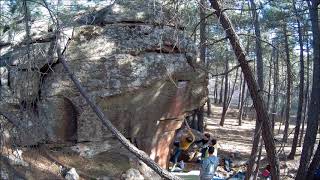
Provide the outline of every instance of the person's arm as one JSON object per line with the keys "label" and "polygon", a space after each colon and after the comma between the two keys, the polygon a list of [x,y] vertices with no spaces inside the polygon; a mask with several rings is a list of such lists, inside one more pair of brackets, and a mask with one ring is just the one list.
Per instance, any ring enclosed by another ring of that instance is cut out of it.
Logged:
{"label": "person's arm", "polygon": [[188,129],[188,134],[191,135],[193,140],[191,141],[194,142],[195,140],[195,136],[192,132],[191,128]]}

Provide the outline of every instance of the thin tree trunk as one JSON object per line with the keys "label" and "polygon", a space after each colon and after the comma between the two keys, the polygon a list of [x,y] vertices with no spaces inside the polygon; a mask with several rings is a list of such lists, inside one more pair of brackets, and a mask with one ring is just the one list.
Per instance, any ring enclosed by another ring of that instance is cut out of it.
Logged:
{"label": "thin tree trunk", "polygon": [[[227,104],[228,90],[228,77],[229,73],[225,75],[225,79],[224,92],[224,96],[223,105],[222,114],[220,122],[220,126],[223,126],[224,124],[225,116],[225,112],[227,108]],[[229,66],[228,57],[226,57],[226,61],[225,65],[226,73],[229,69]]]}
{"label": "thin tree trunk", "polygon": [[273,90],[274,88],[273,93],[274,93],[272,109],[272,133],[274,133],[275,123],[275,118],[278,112],[277,113],[278,103],[278,90],[279,74],[279,62],[278,64],[279,56],[279,52],[277,51],[276,57],[274,61],[274,85]]}
{"label": "thin tree trunk", "polygon": [[305,120],[307,119],[307,113],[308,115],[307,109],[307,105],[309,102],[309,87],[310,65],[310,61],[309,44],[309,38],[307,37],[306,49],[307,49],[307,70],[306,76],[307,74],[306,81],[306,88],[304,92],[304,100],[305,98],[304,105],[304,116],[302,120],[302,124],[300,136],[299,141],[299,147],[301,147],[302,143],[302,141],[304,133]]}
{"label": "thin tree trunk", "polygon": [[291,99],[291,71],[290,56],[288,39],[287,26],[285,23],[284,27],[283,32],[284,30],[285,44],[286,59],[287,73],[287,80],[286,103],[285,120],[285,127],[283,137],[283,142],[285,142],[286,143],[288,139],[288,132],[290,120]]}
{"label": "thin tree trunk", "polygon": [[241,71],[240,78],[239,89],[238,87],[239,91],[238,89],[239,92],[238,101],[237,109],[240,109],[241,103],[241,97],[242,93],[241,95],[242,90],[243,76]]}
{"label": "thin tree trunk", "polygon": [[238,123],[240,127],[242,125],[243,109],[245,101],[244,102],[245,98],[244,98],[246,94],[246,86],[245,86],[246,84],[244,80],[243,81],[242,86],[242,90],[241,94],[242,94],[241,98],[241,102],[239,112],[239,114],[238,121],[239,119]]}
{"label": "thin tree trunk", "polygon": [[316,1],[312,0],[312,6],[308,0],[309,11],[311,20],[312,29],[313,43],[313,55],[314,53],[313,60],[313,79],[311,96],[308,110],[308,114],[307,127],[305,136],[303,146],[299,167],[297,173],[296,180],[306,179],[310,161],[314,148],[314,146],[318,129],[319,118],[320,110],[320,70],[320,40],[319,35],[320,31],[319,28],[318,9],[318,5]]}
{"label": "thin tree trunk", "polygon": [[[235,85],[237,81],[238,77],[238,70],[240,69],[237,69],[235,78],[233,84],[232,89],[229,88],[228,98],[227,99],[226,106],[227,107],[223,108],[221,121],[220,120],[220,125],[223,126],[225,119],[226,114],[231,103],[231,99],[232,100],[235,88]],[[231,86],[230,82],[228,86],[230,87]]]}
{"label": "thin tree trunk", "polygon": [[267,111],[270,112],[270,107],[271,91],[271,84],[272,64],[274,53],[274,48],[273,50],[273,54],[272,52],[271,58],[269,64],[270,68],[269,66],[269,73],[268,84],[268,88],[267,103]]}
{"label": "thin tree trunk", "polygon": [[[207,1],[203,0],[200,0],[199,8],[200,10],[200,20],[201,18],[200,25],[200,59],[205,65],[206,63],[206,27],[205,2]],[[209,94],[208,92],[207,103],[207,115],[210,116],[211,112],[211,107]],[[198,118],[198,121],[199,126],[202,126],[198,128],[200,129],[203,131],[203,119],[203,118]],[[201,107],[199,113],[205,113],[204,112],[203,107]],[[198,116],[203,117],[203,114]],[[202,122],[199,122],[200,121],[202,121]],[[208,77],[208,74],[207,75]]]}
{"label": "thin tree trunk", "polygon": [[[255,0],[250,0],[250,3],[251,7],[254,26],[256,39],[255,38],[256,45],[255,52],[257,61],[256,65],[257,69],[257,76],[259,88],[260,90],[264,90],[263,68],[262,50],[261,45],[260,38],[261,40],[259,18],[258,14],[256,10],[256,5],[254,1]],[[258,150],[261,133],[260,129],[261,129],[262,121],[260,120],[256,122],[256,128],[259,128],[258,130],[256,129],[254,133],[254,138],[251,153],[248,167],[246,175],[246,179],[248,180],[252,177],[257,154]],[[257,118],[261,118],[258,115]],[[268,107],[266,110],[267,111]]]}
{"label": "thin tree trunk", "polygon": [[258,152],[259,142],[261,135],[261,123],[257,123],[259,122],[257,120],[255,127],[255,129],[253,141],[252,145],[253,144],[250,156],[249,162],[247,168],[246,177],[245,175],[245,180],[249,180],[252,179],[253,175],[253,170],[255,169],[255,165],[257,153]]}
{"label": "thin tree trunk", "polygon": [[258,179],[257,178],[260,166],[260,162],[262,153],[263,143],[261,138],[260,142],[261,142],[259,149],[258,158],[257,157],[256,167],[254,173],[254,180]]}
{"label": "thin tree trunk", "polygon": [[297,117],[294,135],[291,151],[289,155],[288,154],[288,159],[294,159],[298,142],[299,135],[301,122],[303,105],[304,91],[303,93],[304,87],[304,65],[303,52],[303,48],[302,31],[296,7],[294,6],[296,5],[295,0],[293,0],[293,5],[295,13],[297,17],[298,32],[299,36],[300,55],[300,69],[299,76],[300,74],[299,93],[299,100],[298,104]]}
{"label": "thin tree trunk", "polygon": [[219,104],[222,104],[223,98],[223,91],[224,77],[226,76],[223,76],[221,82],[220,87],[220,91],[219,95],[220,93],[219,100]]}
{"label": "thin tree trunk", "polygon": [[274,180],[279,180],[279,161],[276,152],[275,144],[273,135],[271,131],[271,123],[264,103],[263,98],[259,93],[259,89],[254,78],[254,76],[250,68],[246,59],[245,53],[242,47],[237,34],[236,33],[230,20],[226,14],[221,7],[220,3],[216,0],[210,0],[211,6],[215,10],[215,14],[218,18],[221,24],[225,31],[233,49],[236,57],[241,67],[249,90],[258,116],[257,120],[262,123],[262,136],[264,140],[266,152],[267,152],[267,158],[269,163],[271,167],[271,174]]}
{"label": "thin tree trunk", "polygon": [[214,102],[215,104],[218,103],[218,84],[219,80],[218,82],[218,76],[216,76],[215,81],[215,85],[214,88],[215,90],[214,93],[215,91],[214,96]]}

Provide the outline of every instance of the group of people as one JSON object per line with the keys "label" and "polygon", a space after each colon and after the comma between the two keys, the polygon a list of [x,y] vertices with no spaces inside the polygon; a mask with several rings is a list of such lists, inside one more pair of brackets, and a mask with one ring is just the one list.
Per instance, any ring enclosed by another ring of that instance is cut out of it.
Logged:
{"label": "group of people", "polygon": [[195,145],[199,148],[196,154],[200,153],[201,154],[197,160],[200,164],[200,180],[210,180],[214,177],[216,169],[219,164],[219,159],[217,155],[217,143],[216,139],[212,138],[210,134],[208,133],[204,133],[202,139],[201,139],[197,141],[195,140],[195,136],[192,132],[191,128],[187,125],[187,132],[182,135],[179,139],[179,141],[174,142],[175,148],[173,155],[172,155],[170,160],[173,164],[171,171],[175,171],[177,166],[180,165],[180,169],[183,169],[184,164],[183,161],[178,162],[180,156],[183,151],[187,151],[191,146]]}

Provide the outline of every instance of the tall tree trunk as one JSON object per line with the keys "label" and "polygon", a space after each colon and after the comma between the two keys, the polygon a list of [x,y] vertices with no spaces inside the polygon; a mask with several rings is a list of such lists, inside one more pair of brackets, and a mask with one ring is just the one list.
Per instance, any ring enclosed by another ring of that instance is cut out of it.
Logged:
{"label": "tall tree trunk", "polygon": [[246,92],[246,86],[245,86],[246,84],[244,79],[242,85],[242,90],[241,94],[242,94],[241,98],[241,102],[239,112],[238,123],[240,127],[242,125],[243,109],[245,101],[243,100],[245,100]]}
{"label": "tall tree trunk", "polygon": [[269,67],[270,65],[269,70],[268,84],[268,88],[267,103],[267,110],[270,114],[270,108],[271,92],[271,87],[272,71],[272,64],[274,56],[274,48],[269,62]]}
{"label": "tall tree trunk", "polygon": [[[206,25],[205,4],[206,1],[204,0],[200,0],[199,8],[200,10],[200,59],[205,65],[206,63]],[[203,119],[204,121],[203,115],[204,113],[203,106],[199,108],[198,116],[198,124],[199,130],[202,130],[201,132],[203,132],[203,124],[204,124]],[[207,103],[207,113],[209,117],[211,113],[211,106],[210,101],[209,94],[208,92]],[[209,92],[208,88],[207,86],[207,91]],[[199,113],[202,113],[201,116]],[[207,75],[208,77],[208,74]],[[199,122],[200,121],[202,122]],[[200,126],[202,127],[199,127]]]}
{"label": "tall tree trunk", "polygon": [[319,29],[318,8],[318,4],[316,0],[312,0],[312,6],[308,0],[309,11],[311,20],[312,29],[313,43],[313,55],[314,53],[313,60],[313,79],[311,96],[308,110],[308,114],[307,127],[303,145],[299,168],[297,173],[296,180],[306,179],[310,161],[314,148],[314,146],[318,129],[319,116],[320,112],[320,72],[320,40],[319,35],[320,31]]}
{"label": "tall tree trunk", "polygon": [[299,76],[300,74],[299,93],[299,100],[298,104],[297,117],[294,135],[291,151],[288,157],[288,159],[294,159],[298,142],[299,135],[301,122],[302,114],[303,102],[304,94],[303,89],[304,91],[304,66],[303,51],[303,47],[302,30],[299,19],[297,10],[295,6],[295,0],[293,0],[293,5],[295,13],[297,17],[298,32],[299,38],[300,54],[299,58],[300,62],[300,69]]}
{"label": "tall tree trunk", "polygon": [[278,103],[278,90],[279,74],[279,62],[278,64],[279,57],[279,53],[277,50],[276,58],[274,60],[274,82],[273,93],[274,93],[272,109],[272,133],[274,133],[275,123],[275,118],[278,112],[277,113]]}
{"label": "tall tree trunk", "polygon": [[[207,1],[203,0],[200,0],[199,8],[200,10],[200,59],[205,65],[206,63],[206,27],[206,23],[205,6],[206,8],[205,2]],[[208,92],[207,103],[207,115],[210,116],[211,112],[211,107],[209,94]],[[199,125],[202,124],[202,128],[201,129],[203,128],[203,123],[203,118],[198,118]],[[203,107],[201,107],[199,113],[204,113]],[[202,122],[199,122],[200,121],[202,121]],[[203,116],[202,114],[201,116]],[[208,77],[208,74],[207,75]],[[208,91],[209,93],[209,90]]]}
{"label": "tall tree trunk", "polygon": [[221,7],[220,3],[216,0],[210,0],[211,6],[215,10],[215,14],[218,18],[221,24],[225,31],[233,49],[236,57],[241,67],[249,90],[258,116],[257,121],[262,122],[262,136],[264,140],[266,152],[267,152],[267,158],[269,163],[271,167],[271,174],[274,180],[279,180],[279,161],[276,152],[275,144],[273,135],[271,131],[271,123],[261,94],[259,94],[259,89],[253,75],[251,68],[250,68],[246,59],[245,53],[242,47],[238,36],[236,33],[230,20],[226,14]]}
{"label": "tall tree trunk", "polygon": [[307,70],[306,76],[307,74],[306,81],[306,88],[304,92],[304,105],[303,109],[304,115],[302,120],[302,124],[300,136],[299,141],[299,147],[301,147],[302,143],[302,141],[304,133],[305,120],[307,119],[307,105],[309,102],[309,86],[310,68],[310,61],[309,44],[309,39],[308,35],[306,41],[307,58]]}
{"label": "tall tree trunk", "polygon": [[214,102],[215,104],[218,103],[218,84],[219,80],[218,82],[218,77],[217,75],[215,79],[215,83],[214,90],[215,88],[214,93],[215,91],[214,96]]}
{"label": "tall tree trunk", "polygon": [[[256,39],[255,38],[256,46],[255,50],[257,62],[256,64],[257,70],[257,77],[258,81],[259,89],[263,91],[264,87],[263,70],[263,65],[262,52],[261,43],[260,38],[261,40],[259,18],[258,14],[256,10],[256,5],[254,1],[255,0],[250,0],[250,2],[254,26]],[[260,127],[261,129],[262,122],[263,121],[260,120],[256,121],[256,128],[259,128],[259,130],[256,129],[254,134],[254,138],[249,163],[246,175],[246,179],[248,180],[252,177],[254,168],[254,165],[256,161],[257,151],[258,153],[259,142],[261,134]],[[261,118],[258,115],[257,118]]]}
{"label": "tall tree trunk", "polygon": [[286,103],[285,120],[285,125],[283,137],[283,142],[287,142],[288,138],[288,132],[290,120],[291,99],[291,77],[291,72],[290,55],[288,39],[287,26],[285,23],[284,27],[283,32],[284,30],[285,46],[286,58],[287,76],[287,82],[286,99]]}
{"label": "tall tree trunk", "polygon": [[237,109],[240,109],[241,103],[241,97],[242,93],[241,95],[242,90],[243,76],[241,71],[240,78],[240,82],[238,90],[239,91],[238,102]]}
{"label": "tall tree trunk", "polygon": [[220,93],[219,98],[219,104],[222,104],[223,98],[223,91],[224,77],[226,76],[223,76],[221,82],[220,86],[220,90],[219,95]]}
{"label": "tall tree trunk", "polygon": [[[221,119],[220,122],[220,126],[223,126],[224,125],[225,117],[226,112],[225,114],[225,112],[227,108],[228,88],[228,77],[229,73],[227,73],[225,76],[224,94],[223,106]],[[228,57],[226,57],[225,70],[226,68],[225,72],[228,72],[229,69],[229,66]]]}

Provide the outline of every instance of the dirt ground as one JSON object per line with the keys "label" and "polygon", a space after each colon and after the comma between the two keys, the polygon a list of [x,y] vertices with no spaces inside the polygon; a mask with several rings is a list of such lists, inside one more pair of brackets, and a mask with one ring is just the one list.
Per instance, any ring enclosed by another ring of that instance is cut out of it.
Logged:
{"label": "dirt ground", "polygon": [[[242,121],[242,126],[238,126],[238,109],[234,108],[230,108],[227,113],[226,119],[223,127],[219,125],[221,116],[222,108],[218,106],[212,105],[212,112],[213,114],[209,117],[205,117],[206,125],[206,131],[211,132],[218,141],[219,149],[218,156],[223,157],[228,157],[233,156],[234,165],[242,167],[241,165],[245,164],[249,159],[251,151],[252,146],[253,134],[255,126],[255,121],[254,117],[250,116]],[[282,133],[284,128],[281,124],[280,133],[278,133],[280,122],[276,122],[275,133],[277,151],[281,150],[278,155],[280,159],[280,167],[281,179],[294,179],[297,169],[299,165],[299,161],[301,152],[301,147],[297,147],[297,152],[294,160],[287,160],[286,157],[289,153],[291,149],[291,145],[293,136],[294,123],[293,121],[289,128],[289,133],[292,133],[289,137],[288,143],[284,144],[281,142],[283,134]],[[267,165],[266,154],[264,147],[263,149],[262,155],[260,163],[260,174]],[[220,173],[224,174],[223,169]]]}
{"label": "dirt ground", "polygon": [[[61,169],[61,164],[76,168],[84,179],[93,179],[107,175],[109,176],[118,177],[120,172],[128,168],[127,159],[121,159],[117,158],[117,163],[114,163],[116,159],[107,159],[110,155],[102,153],[95,158],[90,160],[82,158],[78,154],[60,149],[51,149],[49,153],[45,153],[41,148],[36,148],[33,150],[27,151],[23,156],[26,161],[32,166],[29,170],[21,169],[21,173],[25,173],[28,179],[34,179],[31,177],[39,177],[36,179],[49,179],[53,177],[60,180],[63,169]],[[235,167],[233,173],[240,171],[245,171],[245,164],[249,159],[252,146],[252,142],[255,123],[254,117],[250,116],[242,121],[242,126],[238,126],[238,110],[235,108],[230,108],[227,113],[224,126],[222,128],[219,124],[221,116],[222,108],[218,106],[212,105],[212,115],[209,117],[205,117],[206,127],[206,131],[212,133],[214,137],[218,140],[218,155],[220,158],[232,156],[233,164]],[[275,128],[277,151],[281,150],[278,155],[280,157],[281,179],[294,179],[295,174],[299,165],[299,157],[301,153],[301,147],[298,147],[295,160],[287,160],[286,157],[290,152],[293,133],[289,136],[288,144],[281,143],[283,128],[284,130],[283,124],[280,129],[280,134],[278,131],[280,124],[278,121]],[[197,165],[193,164],[189,165],[188,169],[193,170],[188,173],[176,174],[186,179],[198,179],[199,173]],[[265,150],[263,148],[262,157],[260,163],[260,174],[267,165]],[[220,165],[217,171],[219,175],[226,177],[230,176],[231,174],[226,173]],[[289,128],[289,132],[293,132],[294,126],[294,122],[293,121]],[[86,174],[95,174],[95,177],[86,176]]]}

